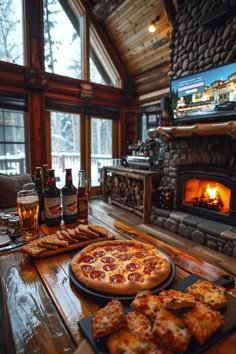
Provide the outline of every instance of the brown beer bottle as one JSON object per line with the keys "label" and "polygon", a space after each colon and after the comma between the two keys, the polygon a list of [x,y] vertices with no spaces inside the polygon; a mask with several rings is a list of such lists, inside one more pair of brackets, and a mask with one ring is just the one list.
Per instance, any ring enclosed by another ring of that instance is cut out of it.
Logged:
{"label": "brown beer bottle", "polygon": [[61,222],[61,210],[60,195],[60,191],[56,186],[56,181],[54,173],[54,169],[49,169],[48,172],[49,173],[48,178],[48,184],[46,188],[44,190],[44,201],[45,221],[46,225],[50,227],[53,226],[58,226]]}
{"label": "brown beer bottle", "polygon": [[48,184],[48,177],[49,173],[48,168],[48,164],[43,164],[42,169],[43,185],[43,190],[46,189],[46,188]]}
{"label": "brown beer bottle", "polygon": [[44,222],[44,205],[43,186],[42,167],[36,167],[35,170],[34,183],[35,181],[35,188],[38,194],[39,200],[39,224],[43,224]]}
{"label": "brown beer bottle", "polygon": [[64,224],[75,223],[77,219],[77,188],[73,185],[72,170],[71,168],[66,168],[65,185],[61,190],[62,194],[63,215]]}
{"label": "brown beer bottle", "polygon": [[88,194],[86,190],[85,181],[85,172],[84,170],[80,170],[79,173],[78,187],[77,194],[77,201],[78,213],[77,222],[80,224],[87,224],[88,222]]}

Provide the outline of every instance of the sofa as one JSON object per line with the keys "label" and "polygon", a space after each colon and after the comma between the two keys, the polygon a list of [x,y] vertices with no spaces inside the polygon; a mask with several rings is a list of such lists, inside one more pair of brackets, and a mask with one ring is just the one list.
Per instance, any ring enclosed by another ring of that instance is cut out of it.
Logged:
{"label": "sofa", "polygon": [[10,211],[16,209],[16,206],[17,192],[22,189],[23,185],[27,183],[32,183],[33,181],[31,175],[27,173],[23,174],[17,175],[12,175],[0,174],[0,210],[1,212],[5,212]]}

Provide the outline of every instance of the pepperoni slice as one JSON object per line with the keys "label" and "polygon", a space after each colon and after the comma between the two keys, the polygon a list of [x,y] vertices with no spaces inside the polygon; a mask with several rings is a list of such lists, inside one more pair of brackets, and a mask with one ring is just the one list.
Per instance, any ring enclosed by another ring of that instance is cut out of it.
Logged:
{"label": "pepperoni slice", "polygon": [[90,274],[90,278],[93,279],[99,278],[103,278],[105,277],[105,273],[101,271],[92,271]]}
{"label": "pepperoni slice", "polygon": [[131,272],[132,272],[140,268],[140,265],[136,263],[130,263],[126,265],[126,269]]}
{"label": "pepperoni slice", "polygon": [[82,265],[82,267],[81,267],[83,272],[85,273],[89,273],[94,270],[95,267],[87,264],[86,265]]}
{"label": "pepperoni slice", "polygon": [[128,246],[126,245],[119,245],[118,247],[117,245],[117,250],[120,252],[127,252],[128,250]]}
{"label": "pepperoni slice", "polygon": [[99,258],[97,257],[101,257],[105,255],[107,253],[105,251],[101,250],[97,251],[96,250],[93,254],[93,256]]}
{"label": "pepperoni slice", "polygon": [[103,248],[106,250],[104,251],[112,251],[116,249],[118,247],[116,246],[107,246]]}
{"label": "pepperoni slice", "polygon": [[118,274],[115,274],[110,277],[110,281],[113,283],[121,283],[125,282],[126,279],[125,278],[122,274],[116,273]]}
{"label": "pepperoni slice", "polygon": [[119,255],[118,259],[119,258],[121,260],[130,260],[132,257],[132,255],[128,253],[126,253]]}
{"label": "pepperoni slice", "polygon": [[96,258],[88,255],[86,255],[85,254],[81,256],[81,261],[83,261],[85,263],[94,263],[96,260]]}
{"label": "pepperoni slice", "polygon": [[113,263],[109,263],[111,264],[105,264],[103,267],[104,270],[107,271],[111,271],[117,268],[117,265]]}
{"label": "pepperoni slice", "polygon": [[128,280],[130,281],[134,281],[138,282],[136,281],[143,282],[144,280],[144,278],[142,274],[138,273],[132,273],[128,275]]}
{"label": "pepperoni slice", "polygon": [[143,272],[149,274],[155,271],[157,268],[151,265],[147,265],[149,266],[145,266],[143,270]]}
{"label": "pepperoni slice", "polygon": [[145,265],[156,266],[158,263],[158,259],[154,257],[150,258],[148,258],[143,261],[143,262]]}
{"label": "pepperoni slice", "polygon": [[102,260],[101,261],[104,263],[113,263],[114,262],[114,258],[112,257],[104,257],[100,259]]}
{"label": "pepperoni slice", "polygon": [[135,257],[140,258],[144,258],[149,254],[145,251],[138,251],[140,252],[135,252],[134,255]]}

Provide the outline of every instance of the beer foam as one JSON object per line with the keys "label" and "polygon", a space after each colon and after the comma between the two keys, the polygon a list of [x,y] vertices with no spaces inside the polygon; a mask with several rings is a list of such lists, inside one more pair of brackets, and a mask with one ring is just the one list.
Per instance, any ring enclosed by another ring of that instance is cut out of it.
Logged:
{"label": "beer foam", "polygon": [[37,195],[29,195],[27,196],[18,197],[17,199],[17,203],[25,204],[34,203],[39,201],[39,199]]}

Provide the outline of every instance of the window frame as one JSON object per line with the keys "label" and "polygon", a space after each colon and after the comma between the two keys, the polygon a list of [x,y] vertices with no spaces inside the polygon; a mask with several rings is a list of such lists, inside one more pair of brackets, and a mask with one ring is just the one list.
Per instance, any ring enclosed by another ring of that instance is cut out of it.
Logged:
{"label": "window frame", "polygon": [[[55,74],[44,72],[44,63],[43,22],[43,1],[41,0],[34,2],[30,0],[23,0],[24,13],[26,17],[24,21],[25,45],[26,66],[20,66],[12,63],[0,62],[0,71],[1,75],[0,92],[7,94],[12,94],[17,96],[24,95],[27,101],[28,120],[26,124],[28,144],[27,154],[29,163],[27,172],[33,173],[36,166],[39,166],[44,163],[50,163],[51,148],[50,135],[50,120],[48,119],[47,104],[47,99],[52,99],[59,108],[64,105],[66,101],[70,104],[83,110],[81,113],[81,130],[85,144],[87,144],[86,151],[84,158],[81,163],[88,172],[90,168],[90,153],[88,144],[89,128],[90,121],[89,116],[98,113],[87,109],[91,107],[100,111],[99,117],[104,118],[103,114],[115,114],[113,121],[113,145],[112,149],[113,157],[117,158],[121,156],[121,136],[122,131],[120,126],[124,115],[124,109],[125,99],[122,89],[109,86],[91,83],[93,88],[94,96],[90,101],[82,101],[80,95],[80,84],[88,81],[89,54],[84,62],[86,67],[85,72],[85,77],[87,81],[65,77]],[[85,38],[84,54],[89,53],[89,46],[90,40],[89,33],[92,26],[91,20],[89,14],[84,12],[84,21],[83,25]],[[27,75],[32,68],[39,79],[46,79],[46,86],[31,87],[27,85]],[[40,20],[37,21],[37,28],[33,27],[32,21],[28,21],[32,16],[32,12],[34,16],[40,16]]]}

